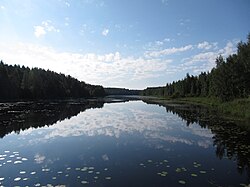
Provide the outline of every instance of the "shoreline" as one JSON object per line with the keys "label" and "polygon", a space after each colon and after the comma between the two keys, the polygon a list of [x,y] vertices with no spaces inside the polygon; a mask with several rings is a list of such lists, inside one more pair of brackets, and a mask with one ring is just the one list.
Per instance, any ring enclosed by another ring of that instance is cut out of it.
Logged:
{"label": "shoreline", "polygon": [[142,95],[141,100],[150,102],[155,104],[159,104],[164,106],[185,105],[185,104],[189,105],[193,105],[205,107],[212,110],[217,111],[219,116],[227,120],[231,120],[239,122],[250,129],[250,125],[247,124],[250,122],[250,98],[238,99],[232,100],[234,101],[225,102],[221,102],[217,99],[215,98],[199,97],[195,97],[175,98],[176,99],[157,97],[151,97],[143,96]]}

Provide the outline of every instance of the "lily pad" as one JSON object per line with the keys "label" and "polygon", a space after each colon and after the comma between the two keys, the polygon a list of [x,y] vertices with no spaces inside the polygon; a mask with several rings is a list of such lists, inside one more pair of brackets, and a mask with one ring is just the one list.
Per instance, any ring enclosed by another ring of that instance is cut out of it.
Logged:
{"label": "lily pad", "polygon": [[205,174],[206,172],[207,171],[202,171],[204,170],[200,171],[201,174]]}
{"label": "lily pad", "polygon": [[82,184],[88,184],[90,182],[86,181],[81,181]]}
{"label": "lily pad", "polygon": [[191,176],[193,177],[197,177],[197,174],[192,173]]}
{"label": "lily pad", "polygon": [[20,181],[22,179],[19,177],[17,177],[13,180],[16,181]]}
{"label": "lily pad", "polygon": [[176,168],[176,170],[174,170],[178,173],[182,171],[181,170],[180,168]]}
{"label": "lily pad", "polygon": [[183,180],[179,180],[179,182],[178,180],[179,184],[181,184],[185,185],[187,183]]}
{"label": "lily pad", "polygon": [[21,164],[23,162],[21,161],[15,161],[14,164]]}
{"label": "lily pad", "polygon": [[105,177],[106,180],[111,180],[111,177]]}

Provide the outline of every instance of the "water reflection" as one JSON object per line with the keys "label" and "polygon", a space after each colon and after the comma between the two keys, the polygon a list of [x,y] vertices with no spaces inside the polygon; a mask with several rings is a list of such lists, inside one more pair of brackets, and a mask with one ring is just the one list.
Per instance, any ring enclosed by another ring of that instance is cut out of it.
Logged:
{"label": "water reflection", "polygon": [[[220,159],[227,158],[231,160],[236,161],[238,165],[238,172],[242,173],[246,171],[250,181],[250,132],[247,130],[231,121],[226,121],[219,118],[216,112],[200,106],[190,105],[180,105],[172,104],[168,105],[165,105],[166,110],[167,114],[169,111],[178,116],[184,121],[189,128],[193,124],[199,124],[202,128],[206,128],[211,130],[213,142],[213,146],[216,147],[215,155]],[[157,104],[153,102],[143,101],[149,104]],[[204,144],[201,141],[200,144]],[[158,104],[162,106],[164,105]]]}
{"label": "water reflection", "polygon": [[69,119],[73,116],[75,116],[81,112],[85,111],[86,109],[95,108],[99,108],[103,107],[104,102],[97,100],[90,100],[78,101],[55,101],[27,102],[5,103],[0,103],[0,137],[3,138],[7,134],[14,132],[18,133],[22,131],[26,130],[30,128],[35,128],[53,125],[57,122],[65,119]]}
{"label": "water reflection", "polygon": [[[221,121],[214,112],[201,107],[186,105],[172,105],[161,107],[156,107],[154,103],[147,102],[148,106],[140,101],[123,104],[119,98],[118,100],[100,101],[95,100],[75,101],[37,102],[0,104],[0,136],[3,137],[13,131],[19,134],[16,139],[26,145],[40,145],[45,142],[56,140],[60,138],[87,137],[93,138],[100,137],[109,137],[115,139],[118,143],[114,146],[119,147],[121,139],[127,141],[122,141],[123,145],[129,144],[130,140],[134,144],[138,143],[129,138],[139,137],[137,140],[155,148],[174,152],[178,148],[186,150],[190,154],[186,149],[214,151],[214,146],[216,155],[219,159],[229,159],[238,163],[238,172],[242,173],[246,170],[249,177],[250,151],[250,139],[249,132],[239,128],[232,122]],[[50,158],[45,154],[38,151],[31,157],[36,164],[52,163],[59,162],[61,158],[57,156]],[[105,162],[109,162],[113,155],[103,152],[100,158]],[[91,150],[94,146],[91,144],[86,143],[86,147]],[[82,141],[81,138],[77,139],[78,144],[88,141]],[[83,161],[86,156],[79,156]],[[72,146],[72,152],[76,151]]]}

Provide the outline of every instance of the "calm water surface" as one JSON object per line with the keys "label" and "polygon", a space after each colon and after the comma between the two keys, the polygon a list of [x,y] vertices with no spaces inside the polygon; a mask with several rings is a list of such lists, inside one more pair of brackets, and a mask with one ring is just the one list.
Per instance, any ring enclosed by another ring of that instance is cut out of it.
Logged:
{"label": "calm water surface", "polygon": [[86,104],[72,103],[20,103],[9,106],[2,104],[0,117],[1,121],[0,158],[0,186],[105,186],[109,187],[116,186],[142,186],[146,187],[163,186],[243,186],[249,183],[250,146],[249,141],[249,133],[243,130],[239,130],[232,123],[227,123],[227,129],[224,122],[201,120],[198,112],[182,109],[167,108],[151,104],[147,104],[141,101],[137,101],[109,103],[98,103],[94,102]]}

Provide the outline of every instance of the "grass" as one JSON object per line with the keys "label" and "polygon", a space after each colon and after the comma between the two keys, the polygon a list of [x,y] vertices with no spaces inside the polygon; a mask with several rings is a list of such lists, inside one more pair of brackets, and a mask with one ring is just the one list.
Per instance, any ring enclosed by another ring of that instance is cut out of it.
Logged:
{"label": "grass", "polygon": [[201,105],[213,109],[217,110],[220,115],[225,118],[236,120],[245,121],[249,122],[250,120],[250,97],[241,99],[236,99],[232,101],[226,102],[221,102],[218,98],[210,97],[192,97],[174,98],[176,99],[168,98],[164,98],[160,97],[156,99],[154,98],[153,100],[159,103],[173,103],[188,104]]}
{"label": "grass", "polygon": [[236,99],[232,101],[227,102],[223,102],[219,101],[220,100],[216,98],[200,97],[189,97],[185,98],[182,98],[176,99],[176,101],[193,104],[196,104],[214,108],[222,115],[225,117],[233,119],[243,120],[246,121],[250,121],[250,98]]}

